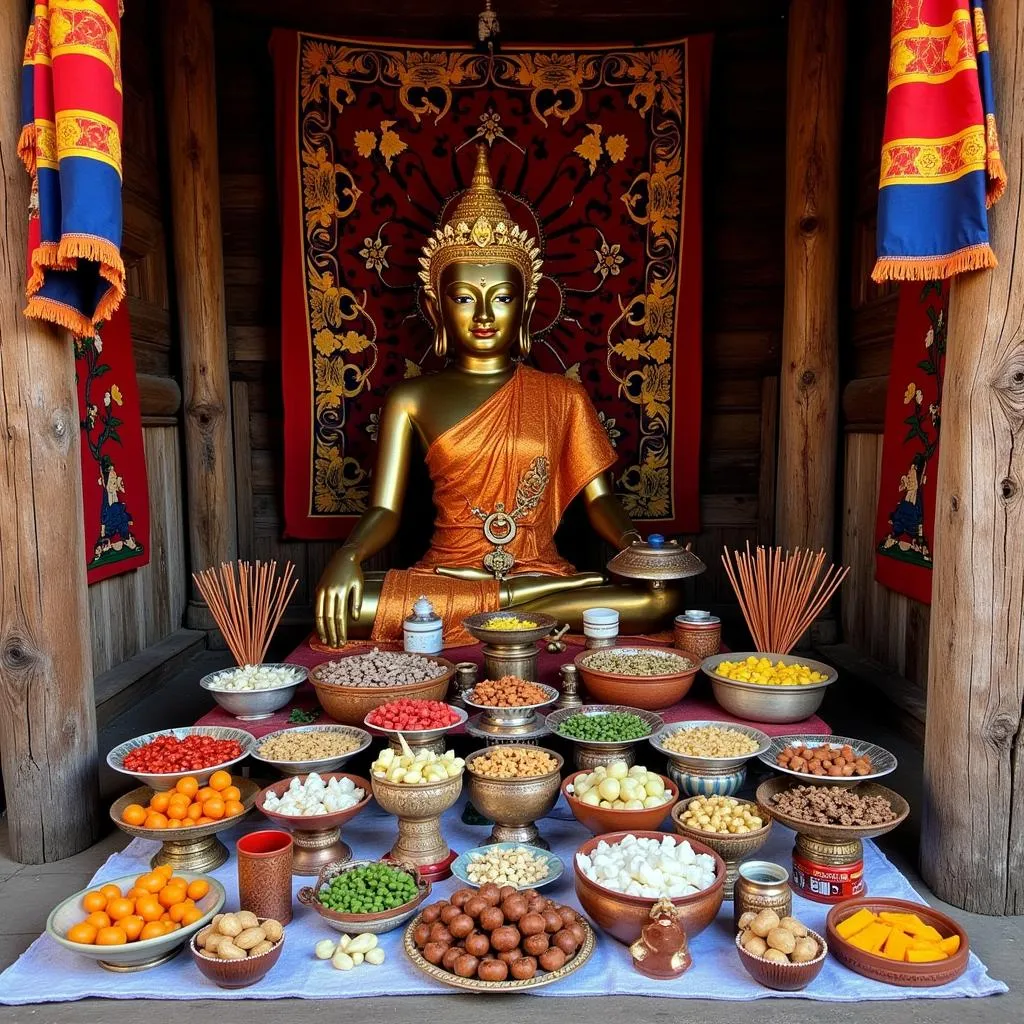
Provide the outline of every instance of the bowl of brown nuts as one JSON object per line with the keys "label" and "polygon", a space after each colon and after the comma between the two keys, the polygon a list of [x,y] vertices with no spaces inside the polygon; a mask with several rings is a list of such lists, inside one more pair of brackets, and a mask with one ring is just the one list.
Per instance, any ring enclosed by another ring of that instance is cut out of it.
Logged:
{"label": "bowl of brown nuts", "polygon": [[773,738],[767,749],[758,755],[762,762],[777,771],[814,785],[854,786],[861,782],[878,780],[893,772],[897,766],[897,758],[886,749],[869,742],[852,738],[829,735],[792,734]]}
{"label": "bowl of brown nuts", "polygon": [[759,912],[748,911],[741,916],[735,941],[741,963],[754,980],[766,987],[782,991],[798,991],[807,987],[819,974],[828,951],[824,938],[792,916],[781,918],[772,910],[766,909]]}
{"label": "bowl of brown nuts", "polygon": [[261,919],[249,911],[215,915],[210,924],[195,934],[190,943],[190,950],[194,961],[202,974],[221,988],[244,988],[261,980],[279,960],[284,943],[284,929],[280,922],[266,918]]}

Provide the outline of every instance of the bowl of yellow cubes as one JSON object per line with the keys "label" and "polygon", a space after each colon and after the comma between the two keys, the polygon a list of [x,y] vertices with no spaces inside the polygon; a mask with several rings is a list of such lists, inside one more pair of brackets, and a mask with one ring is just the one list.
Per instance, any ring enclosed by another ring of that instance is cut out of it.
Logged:
{"label": "bowl of yellow cubes", "polygon": [[726,711],[739,718],[757,722],[776,723],[792,723],[804,721],[818,710],[824,697],[826,687],[837,680],[838,674],[833,668],[821,662],[797,656],[757,652],[717,654],[705,660],[700,667],[710,680],[715,700]]}

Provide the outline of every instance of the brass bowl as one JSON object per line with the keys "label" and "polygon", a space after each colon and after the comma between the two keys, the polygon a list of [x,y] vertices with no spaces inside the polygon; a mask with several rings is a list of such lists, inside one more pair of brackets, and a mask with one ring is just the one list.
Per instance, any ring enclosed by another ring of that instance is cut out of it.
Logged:
{"label": "brass bowl", "polygon": [[[664,725],[662,718],[654,712],[620,704],[586,704],[578,707],[570,707],[550,712],[546,717],[547,728],[552,733],[572,743],[574,748],[574,764],[577,769],[590,769],[619,760],[625,761],[630,767],[636,760],[635,745],[646,741]],[[598,741],[577,739],[560,732],[562,724],[576,714],[593,715],[614,712],[634,714],[649,725],[649,733],[635,739],[618,741]]]}
{"label": "brass bowl", "polygon": [[466,707],[481,713],[481,717],[486,724],[498,728],[506,728],[531,724],[537,721],[537,711],[555,703],[559,697],[559,691],[554,687],[543,684],[534,684],[547,694],[546,699],[539,703],[509,707],[500,707],[476,703],[470,699],[471,690],[464,694],[463,699]]}
{"label": "brass bowl", "polygon": [[[305,775],[315,771],[322,775],[326,772],[336,772],[346,761],[360,753],[370,745],[372,738],[368,732],[363,729],[337,724],[312,724],[301,726],[293,726],[264,735],[257,740],[250,755],[253,759],[272,766],[280,773],[286,775]],[[326,757],[299,761],[287,761],[271,759],[260,754],[260,747],[272,738],[287,734],[318,734],[337,733],[357,742],[358,746],[347,752]]]}
{"label": "brass bowl", "polygon": [[[502,647],[517,646],[533,643],[550,634],[558,626],[558,620],[549,615],[522,611],[520,615],[515,608],[502,611],[475,613],[462,621],[462,626],[478,640],[485,644]],[[534,627],[510,630],[490,629],[485,628],[484,623],[497,618],[519,618],[537,623]]]}
{"label": "brass bowl", "polygon": [[160,850],[150,859],[151,868],[163,864],[171,865],[177,873],[181,871],[208,872],[226,862],[229,852],[215,834],[242,822],[253,806],[260,787],[249,779],[233,777],[232,783],[240,789],[240,801],[245,808],[242,813],[207,824],[173,829],[153,829],[126,824],[121,818],[124,808],[131,804],[147,805],[154,793],[150,787],[140,787],[119,798],[110,808],[110,816],[119,829],[134,837],[162,842]]}
{"label": "brass bowl", "polygon": [[[716,654],[705,660],[700,667],[710,680],[715,701],[726,711],[739,718],[751,721],[781,724],[801,722],[815,713],[823,701],[826,688],[838,679],[837,671],[824,663],[797,656],[754,652]],[[767,658],[773,663],[781,661],[785,664],[800,663],[827,676],[823,682],[802,685],[778,686],[732,680],[716,672],[718,664],[724,661],[741,661],[752,655]]]}
{"label": "brass bowl", "polygon": [[413,655],[442,665],[445,671],[435,678],[420,682],[396,685],[363,687],[345,686],[323,682],[321,678],[322,664],[310,671],[309,680],[324,711],[337,722],[353,726],[362,726],[366,715],[380,705],[399,699],[423,699],[444,701],[448,690],[449,683],[455,672],[455,665],[441,656]]}
{"label": "brass bowl", "polygon": [[[664,710],[680,702],[690,689],[701,666],[695,658],[677,650],[662,651],[658,648],[619,645],[598,650],[586,650],[575,656],[574,661],[587,693],[595,700],[611,704],[619,703],[650,711]],[[652,652],[670,655],[681,663],[677,670],[660,675],[640,676],[599,670],[588,666],[588,661],[596,655],[611,653],[627,654]],[[681,664],[688,664],[690,668],[683,668]]]}
{"label": "brass bowl", "polygon": [[[681,844],[683,837],[656,831],[633,831],[594,836],[579,847],[573,860],[576,895],[585,912],[602,928],[620,942],[629,945],[639,938],[644,927],[650,923],[650,912],[657,901],[654,897],[632,896],[617,892],[588,879],[579,866],[578,855],[589,855],[601,840],[613,846],[627,835],[661,840],[667,835]],[[672,902],[680,912],[679,920],[690,942],[714,920],[723,901],[726,868],[721,856],[702,841],[688,840],[695,853],[709,854],[715,862],[715,880],[708,888],[688,896],[671,898]]]}
{"label": "brass bowl", "polygon": [[672,809],[671,815],[675,831],[689,840],[692,846],[694,841],[703,843],[721,856],[726,865],[725,900],[732,900],[740,862],[754,854],[767,841],[772,825],[772,817],[766,814],[763,808],[749,801],[739,801],[757,809],[762,817],[767,817],[766,823],[760,828],[752,832],[739,834],[710,832],[682,823],[681,817],[695,797],[690,797],[679,802]]}
{"label": "brass bowl", "polygon": [[767,815],[789,828],[808,837],[828,843],[848,843],[859,840],[876,838],[893,830],[907,818],[910,809],[907,801],[896,792],[877,783],[865,782],[853,787],[852,791],[862,796],[881,796],[889,802],[895,816],[891,821],[879,825],[865,826],[821,825],[797,818],[777,810],[772,798],[779,793],[807,783],[785,776],[777,776],[761,784],[756,791],[757,803]]}
{"label": "brass bowl", "polygon": [[581,775],[590,774],[585,770],[573,773],[562,783],[562,792],[572,813],[581,824],[595,834],[623,831],[624,832],[639,830],[647,831],[659,829],[680,794],[676,785],[667,776],[660,776],[665,786],[666,797],[663,803],[655,807],[639,809],[625,809],[605,808],[587,804],[567,791],[569,786]]}
{"label": "brass bowl", "polygon": [[522,747],[503,745],[506,750],[522,749],[549,754],[558,763],[552,771],[540,776],[503,779],[481,775],[474,772],[473,766],[476,759],[494,752],[486,748],[470,755],[466,761],[469,800],[479,812],[495,823],[487,843],[517,842],[549,849],[549,845],[539,834],[535,822],[550,812],[556,802],[564,759],[556,752],[536,746]]}
{"label": "brass bowl", "polygon": [[[340,827],[365,809],[372,797],[370,781],[362,777],[346,773],[324,773],[319,775],[326,783],[333,779],[350,779],[365,795],[357,804],[342,810],[325,814],[302,816],[284,814],[266,809],[265,802],[267,795],[272,792],[280,798],[291,785],[292,779],[286,778],[261,790],[256,799],[256,808],[273,822],[292,831],[294,844],[292,874],[305,876],[318,875],[325,865],[351,860],[352,850],[341,838]],[[302,783],[309,776],[296,776]]]}
{"label": "brass bowl", "polygon": [[387,855],[392,861],[416,866],[424,878],[432,882],[451,876],[450,865],[455,858],[441,832],[440,817],[458,798],[462,790],[464,769],[457,776],[437,782],[415,785],[391,782],[374,776],[371,780],[373,794],[381,808],[398,818],[398,837]]}

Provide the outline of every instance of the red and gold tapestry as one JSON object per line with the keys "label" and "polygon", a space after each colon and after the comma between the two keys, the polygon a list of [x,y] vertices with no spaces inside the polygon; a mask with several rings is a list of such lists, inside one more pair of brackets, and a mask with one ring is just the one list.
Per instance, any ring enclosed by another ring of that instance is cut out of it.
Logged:
{"label": "red and gold tapestry", "polygon": [[111,319],[90,334],[75,339],[76,373],[80,414],[83,511],[88,584],[141,567],[149,562],[149,501],[140,406],[127,304],[122,303]]}
{"label": "red and gold tapestry", "polygon": [[949,282],[942,281],[902,283],[900,288],[885,418],[876,531],[876,579],[886,587],[930,605],[931,597],[936,481],[946,343]]}
{"label": "red and gold tapestry", "polygon": [[381,43],[320,37],[280,30],[271,39],[276,74],[280,190],[283,215],[282,345],[285,422],[285,523],[288,536],[315,539],[343,538],[367,503],[380,408],[387,389],[404,378],[440,369],[418,301],[418,258],[447,199],[468,186],[478,142],[489,146],[491,172],[515,220],[541,241],[545,273],[532,323],[532,365],[583,382],[617,454],[615,489],[634,521],[670,533],[699,529],[698,464],[701,397],[701,189],[702,139],[710,61],[709,37],[644,47],[528,47],[485,57],[467,47]]}

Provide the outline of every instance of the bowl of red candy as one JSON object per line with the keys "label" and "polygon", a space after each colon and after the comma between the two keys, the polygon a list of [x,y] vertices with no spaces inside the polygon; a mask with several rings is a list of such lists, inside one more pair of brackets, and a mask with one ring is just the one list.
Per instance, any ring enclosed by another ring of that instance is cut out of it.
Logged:
{"label": "bowl of red candy", "polygon": [[378,706],[365,716],[364,723],[372,731],[385,735],[394,749],[401,750],[401,735],[411,749],[427,748],[441,754],[444,749],[444,734],[465,722],[468,716],[466,711],[437,700],[402,698]]}
{"label": "bowl of red candy", "polygon": [[217,770],[225,769],[246,757],[254,743],[252,735],[244,729],[216,726],[192,726],[146,734],[117,745],[107,754],[106,763],[117,772],[132,776],[155,791],[169,790],[185,775],[193,776],[202,787]]}

